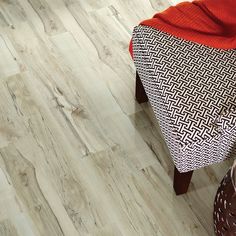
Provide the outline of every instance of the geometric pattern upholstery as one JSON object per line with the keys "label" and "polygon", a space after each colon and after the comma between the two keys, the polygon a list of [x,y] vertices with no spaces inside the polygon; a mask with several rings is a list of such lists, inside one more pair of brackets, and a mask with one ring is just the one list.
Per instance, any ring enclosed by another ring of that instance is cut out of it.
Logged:
{"label": "geometric pattern upholstery", "polygon": [[134,61],[136,68],[144,87],[155,115],[160,124],[162,132],[169,148],[172,157],[178,170],[184,172],[192,170],[224,160],[235,152],[236,136],[236,49],[225,50],[213,48],[178,38],[169,34],[147,26],[140,26],[134,28],[132,40]]}

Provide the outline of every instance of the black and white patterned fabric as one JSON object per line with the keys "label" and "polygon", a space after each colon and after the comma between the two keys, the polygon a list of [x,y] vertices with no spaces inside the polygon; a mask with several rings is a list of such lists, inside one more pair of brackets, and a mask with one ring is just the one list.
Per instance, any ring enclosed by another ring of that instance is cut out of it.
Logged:
{"label": "black and white patterned fabric", "polygon": [[236,50],[225,50],[217,49],[184,40],[150,27],[146,26],[138,26],[134,28],[132,40],[133,46],[134,62],[156,117],[159,122],[164,136],[177,169],[181,172],[185,172],[219,162],[234,154],[236,145]]}

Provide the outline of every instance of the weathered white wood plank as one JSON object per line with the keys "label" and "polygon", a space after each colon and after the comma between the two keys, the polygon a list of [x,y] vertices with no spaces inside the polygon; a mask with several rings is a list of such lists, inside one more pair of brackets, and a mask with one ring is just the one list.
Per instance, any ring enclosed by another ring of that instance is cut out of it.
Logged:
{"label": "weathered white wood plank", "polygon": [[5,221],[0,221],[0,235],[9,236],[18,236],[18,234],[14,226],[9,220],[3,220]]}
{"label": "weathered white wood plank", "polygon": [[15,56],[15,52],[12,46],[7,37],[4,37],[4,36],[0,34],[0,56],[1,54],[0,61],[0,80],[6,77],[16,74],[20,72],[20,70],[19,66],[17,62],[17,58]]}

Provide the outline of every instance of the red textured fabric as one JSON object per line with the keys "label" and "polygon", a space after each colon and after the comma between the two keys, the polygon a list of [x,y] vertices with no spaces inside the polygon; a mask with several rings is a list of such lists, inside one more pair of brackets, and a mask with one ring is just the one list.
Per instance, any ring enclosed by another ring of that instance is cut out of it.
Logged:
{"label": "red textured fabric", "polygon": [[[173,6],[162,12],[157,14],[151,19],[141,22],[141,25],[149,26],[183,39],[191,41],[215,48],[226,49],[236,49],[236,0],[197,0],[192,2],[184,2],[177,5]],[[130,54],[132,55],[132,40],[130,46]]]}

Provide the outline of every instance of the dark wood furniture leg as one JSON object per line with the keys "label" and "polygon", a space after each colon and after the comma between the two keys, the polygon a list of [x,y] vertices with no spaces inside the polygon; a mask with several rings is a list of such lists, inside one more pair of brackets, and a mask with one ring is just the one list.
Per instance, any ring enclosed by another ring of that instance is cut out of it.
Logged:
{"label": "dark wood furniture leg", "polygon": [[136,73],[136,87],[135,96],[138,103],[143,103],[148,101],[148,98],[145,91],[140,78],[137,72]]}
{"label": "dark wood furniture leg", "polygon": [[[178,195],[186,193],[188,189],[191,179],[193,172],[194,171],[190,171],[185,173],[180,173],[175,166],[173,186],[176,193],[176,195]],[[137,72],[136,73],[136,87],[135,96],[138,103],[143,103],[148,101],[148,98],[145,91],[140,78]]]}
{"label": "dark wood furniture leg", "polygon": [[176,195],[178,195],[186,193],[188,189],[192,177],[193,171],[191,171],[184,173],[180,173],[175,166],[174,177],[174,181],[173,185]]}

